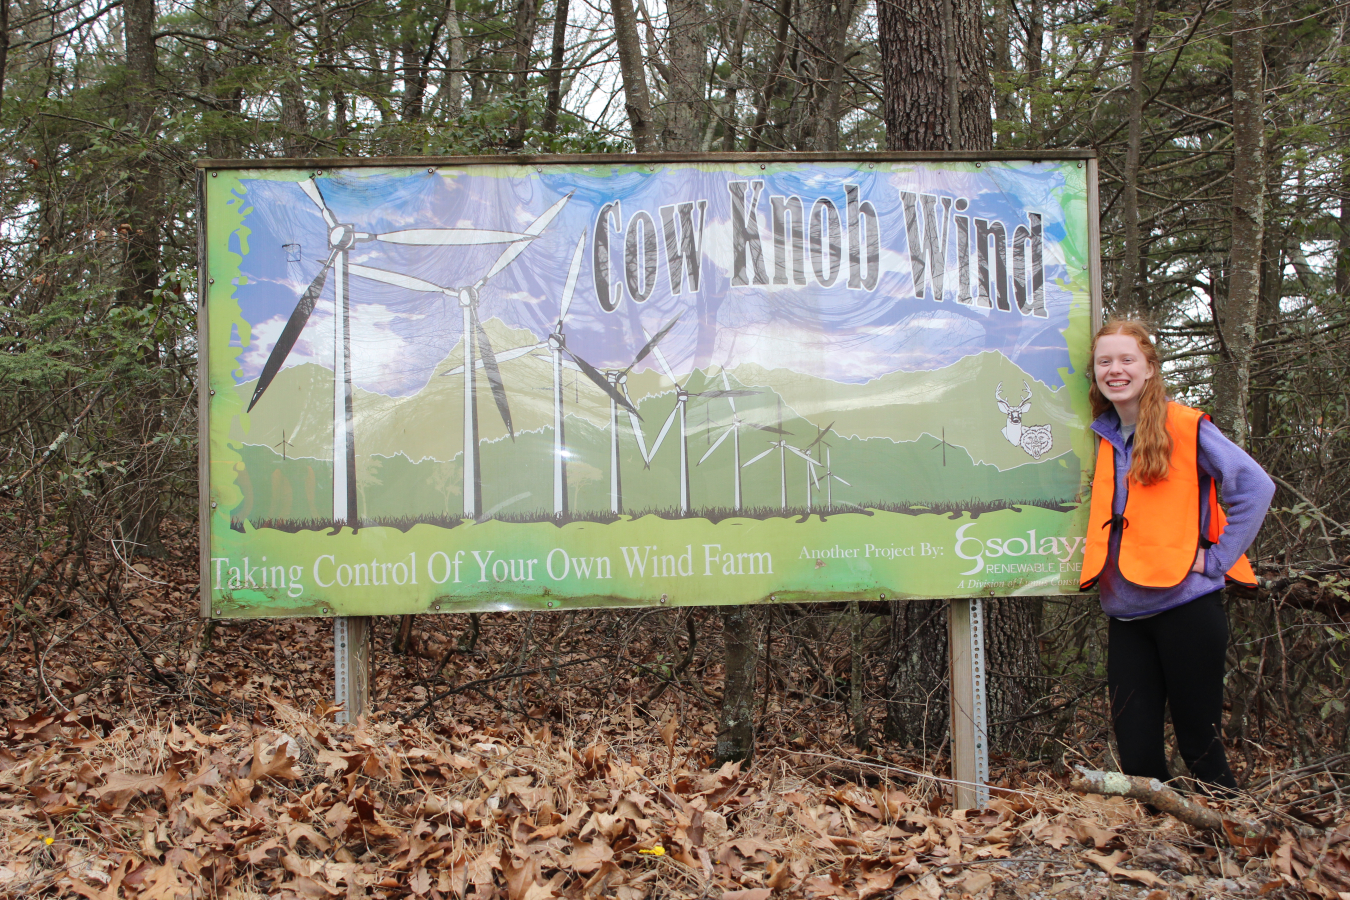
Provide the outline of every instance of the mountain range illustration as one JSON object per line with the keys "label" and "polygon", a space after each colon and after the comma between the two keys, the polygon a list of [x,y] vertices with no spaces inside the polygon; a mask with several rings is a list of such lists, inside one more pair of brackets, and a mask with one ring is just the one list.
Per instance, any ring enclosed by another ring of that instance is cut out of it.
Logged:
{"label": "mountain range illustration", "polygon": [[[554,360],[536,335],[491,319],[481,323],[499,357],[499,385],[509,402],[510,432],[489,378],[478,370],[475,386],[482,517],[529,521],[559,517],[604,519],[618,514],[722,517],[847,512],[878,508],[945,511],[1019,503],[1055,506],[1074,502],[1081,478],[1070,429],[1080,428],[1066,389],[1050,390],[997,351],[985,351],[934,371],[896,372],[856,385],[752,364],[679,373],[660,365],[627,373],[623,393],[635,416],[573,366],[560,372],[563,441],[553,435],[556,407]],[[456,522],[463,512],[465,406],[462,341],[452,348],[419,392],[400,398],[354,390],[357,501],[363,522]],[[245,498],[231,518],[280,527],[322,523],[332,519],[333,373],[324,366],[308,363],[281,369],[251,412],[233,421],[228,442],[239,449],[244,462],[238,481]],[[1024,400],[1023,426],[1046,426],[1046,445],[1037,457],[1004,434],[1010,423],[995,395]],[[256,380],[237,385],[243,408],[255,394]]]}

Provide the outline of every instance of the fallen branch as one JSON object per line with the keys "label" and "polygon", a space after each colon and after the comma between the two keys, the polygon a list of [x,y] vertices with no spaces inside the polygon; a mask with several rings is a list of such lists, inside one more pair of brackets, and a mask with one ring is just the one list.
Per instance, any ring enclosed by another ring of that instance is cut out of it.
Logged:
{"label": "fallen branch", "polygon": [[1226,817],[1217,811],[1194,803],[1156,779],[1092,770],[1077,766],[1078,775],[1067,786],[1076,793],[1120,796],[1144,802],[1188,825],[1220,835],[1231,843],[1248,846],[1254,841],[1259,843],[1267,828],[1260,823],[1238,818]]}

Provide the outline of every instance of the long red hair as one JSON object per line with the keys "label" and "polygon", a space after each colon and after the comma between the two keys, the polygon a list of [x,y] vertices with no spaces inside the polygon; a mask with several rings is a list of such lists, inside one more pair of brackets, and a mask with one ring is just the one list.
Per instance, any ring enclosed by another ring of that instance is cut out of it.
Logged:
{"label": "long red hair", "polygon": [[1153,374],[1146,383],[1140,399],[1130,474],[1131,479],[1142,485],[1151,485],[1166,479],[1169,472],[1169,462],[1173,447],[1172,438],[1166,427],[1167,411],[1167,392],[1161,376],[1160,360],[1146,323],[1131,319],[1110,319],[1094,336],[1092,344],[1093,367],[1089,374],[1089,394],[1094,419],[1112,408],[1112,404],[1098,389],[1095,374],[1095,351],[1098,339],[1107,335],[1120,334],[1134,337],[1139,347],[1142,358],[1151,366]]}

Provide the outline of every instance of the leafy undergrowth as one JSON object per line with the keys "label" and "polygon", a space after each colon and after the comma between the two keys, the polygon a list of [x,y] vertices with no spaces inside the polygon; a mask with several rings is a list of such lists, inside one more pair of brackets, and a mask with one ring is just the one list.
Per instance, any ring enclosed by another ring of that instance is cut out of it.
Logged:
{"label": "leafy undergrowth", "polygon": [[[1230,804],[1236,815],[1259,815],[1273,826],[1267,835],[1232,846],[1130,801],[1072,794],[1063,788],[1065,771],[1004,759],[994,773],[995,796],[984,811],[953,811],[943,755],[881,744],[865,755],[851,745],[843,670],[848,644],[832,612],[766,629],[757,754],[752,764],[715,767],[716,716],[722,675],[715,617],[696,610],[420,617],[402,641],[397,618],[377,620],[372,715],[353,726],[334,723],[331,625],[311,619],[206,624],[197,615],[194,529],[181,522],[166,537],[169,559],[128,563],[92,547],[76,566],[61,561],[59,536],[36,561],[0,548],[0,591],[23,575],[36,589],[6,600],[0,644],[0,896],[110,898],[402,897],[543,900],[547,898],[981,898],[1350,897],[1350,828],[1332,773],[1342,760],[1282,773],[1273,762],[1244,776],[1265,793]],[[1099,714],[1086,707],[1063,733],[1066,758],[1109,768]]]}

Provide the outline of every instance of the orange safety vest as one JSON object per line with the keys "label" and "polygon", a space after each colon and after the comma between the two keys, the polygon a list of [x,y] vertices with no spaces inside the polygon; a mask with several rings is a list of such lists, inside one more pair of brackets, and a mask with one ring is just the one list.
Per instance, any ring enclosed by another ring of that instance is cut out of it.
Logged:
{"label": "orange safety vest", "polygon": [[[1228,521],[1218,503],[1213,481],[1204,475],[1206,497],[1201,497],[1202,472],[1198,465],[1199,422],[1210,417],[1200,410],[1168,402],[1167,423],[1173,446],[1167,479],[1146,487],[1130,479],[1125,511],[1118,522],[1112,516],[1115,480],[1114,446],[1102,437],[1095,469],[1080,589],[1087,590],[1096,585],[1106,561],[1112,524],[1122,528],[1118,560],[1119,571],[1126,580],[1141,587],[1168,588],[1180,585],[1192,568],[1201,542],[1201,504],[1209,504],[1208,528],[1203,545],[1207,547],[1217,542]],[[1225,575],[1229,580],[1255,587],[1256,575],[1244,554]]]}

